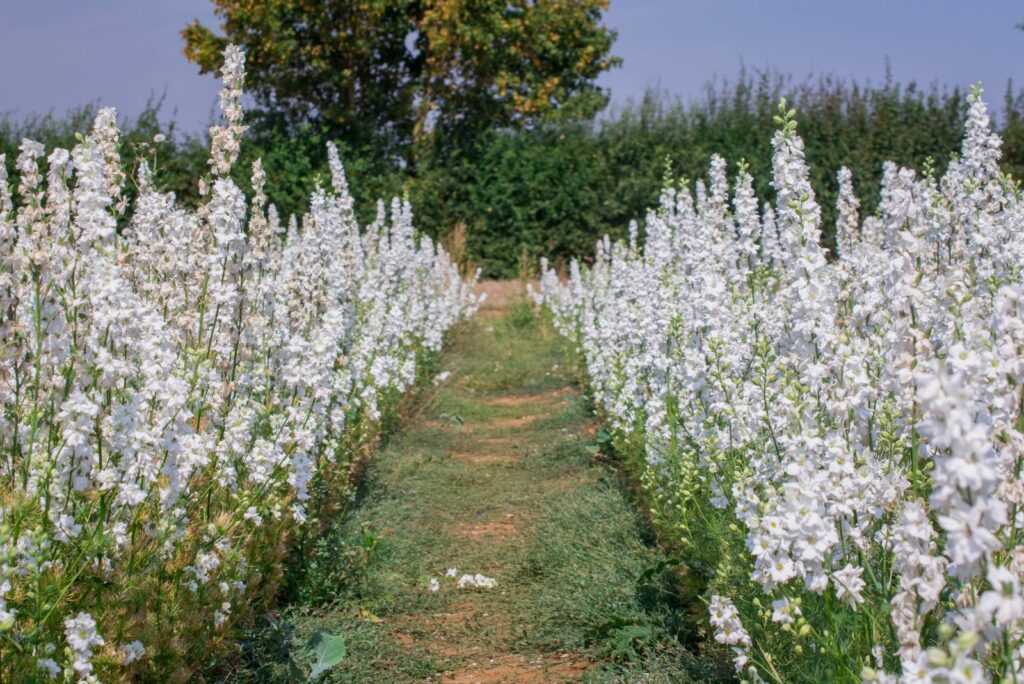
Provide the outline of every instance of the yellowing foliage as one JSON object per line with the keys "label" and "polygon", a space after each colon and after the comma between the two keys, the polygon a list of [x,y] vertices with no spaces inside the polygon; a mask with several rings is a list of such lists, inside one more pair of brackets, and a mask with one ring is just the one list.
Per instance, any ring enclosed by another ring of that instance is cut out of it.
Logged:
{"label": "yellowing foliage", "polygon": [[600,23],[609,1],[605,0],[213,0],[220,23],[219,33],[195,20],[182,31],[185,55],[207,73],[219,68],[220,52],[229,41],[246,49],[250,81],[261,104],[295,122],[311,120],[326,124],[337,134],[402,150],[419,149],[432,130],[458,135],[494,127],[526,125],[551,118],[589,116],[605,105],[605,95],[593,83],[600,73],[619,63],[609,54],[615,34]]}

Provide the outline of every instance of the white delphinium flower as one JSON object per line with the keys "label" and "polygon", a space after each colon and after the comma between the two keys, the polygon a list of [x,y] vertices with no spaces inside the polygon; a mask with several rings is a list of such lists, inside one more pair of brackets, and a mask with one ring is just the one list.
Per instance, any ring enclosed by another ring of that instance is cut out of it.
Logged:
{"label": "white delphinium flower", "polygon": [[94,123],[91,137],[102,159],[107,187],[107,194],[115,205],[118,213],[123,213],[126,207],[126,199],[121,198],[121,193],[126,177],[121,165],[119,150],[119,140],[120,132],[117,126],[117,114],[114,108],[107,107],[100,109]]}
{"label": "white delphinium flower", "polygon": [[991,589],[982,593],[977,604],[978,621],[982,624],[994,623],[997,627],[1004,629],[1017,625],[1024,616],[1024,599],[1021,595],[1020,581],[1017,575],[1006,568],[993,565],[987,572],[986,578]]}
{"label": "white delphinium flower", "polygon": [[19,146],[19,154],[17,158],[15,167],[21,175],[19,186],[19,194],[27,200],[33,197],[42,179],[39,170],[37,159],[45,155],[45,146],[41,143],[28,139],[22,139]]}
{"label": "white delphinium flower", "polygon": [[210,127],[211,153],[209,164],[215,175],[223,177],[228,174],[238,155],[242,136],[246,128],[241,124],[243,116],[241,101],[244,78],[245,55],[238,46],[231,45],[226,48],[224,54],[224,63],[221,69],[221,75],[224,86],[220,93],[220,107],[227,125],[223,126]]}
{"label": "white delphinium flower", "polygon": [[753,178],[744,168],[737,179],[734,201],[735,217],[738,235],[736,247],[739,263],[736,273],[746,278],[761,262],[760,250],[761,224],[761,219],[758,213],[758,202],[753,189]]}
{"label": "white delphinium flower", "polygon": [[47,160],[49,167],[47,178],[46,208],[49,215],[50,229],[54,234],[64,234],[69,228],[71,217],[71,196],[67,184],[73,168],[70,151],[62,148],[53,149]]}
{"label": "white delphinium flower", "polygon": [[738,612],[730,598],[715,595],[711,599],[709,609],[711,626],[715,629],[715,641],[728,646],[732,648],[734,655],[734,664],[737,672],[742,672],[746,666],[749,659],[748,655],[751,644],[751,639],[741,623]]}
{"label": "white delphinium flower", "polygon": [[998,460],[991,442],[990,425],[975,418],[976,405],[965,374],[956,370],[953,365],[936,361],[919,376],[917,396],[926,417],[920,428],[935,451],[935,486],[929,501],[933,510],[939,513],[938,522],[947,534],[946,554],[950,561],[949,572],[957,578],[969,579],[981,571],[985,561],[1002,546],[995,533],[1007,522],[1006,505],[994,495],[998,480]]}
{"label": "white delphinium flower", "polygon": [[6,164],[6,154],[0,154],[0,220],[7,221],[13,209],[13,203],[8,182],[8,170]]}
{"label": "white delphinium flower", "polygon": [[253,523],[257,527],[261,526],[263,522],[263,519],[255,506],[250,506],[243,515],[243,518]]}
{"label": "white delphinium flower", "polygon": [[45,673],[49,678],[51,680],[56,680],[61,672],[61,668],[57,662],[51,658],[43,658],[37,660],[38,669]]}
{"label": "white delphinium flower", "polygon": [[791,600],[787,598],[773,600],[772,605],[773,612],[771,617],[772,621],[781,624],[792,624],[801,613],[799,606],[793,604]]}
{"label": "white delphinium flower", "polygon": [[837,202],[836,245],[840,256],[847,256],[852,253],[854,245],[858,238],[859,222],[858,210],[861,203],[854,192],[851,170],[843,166],[839,171],[837,176],[838,190]]}
{"label": "white delphinium flower", "polygon": [[856,609],[858,605],[864,601],[862,594],[866,584],[862,578],[864,567],[855,567],[848,564],[842,568],[832,573],[832,578],[837,598],[848,603],[852,609]]}
{"label": "white delphinium flower", "polygon": [[123,645],[119,649],[123,656],[123,663],[128,664],[137,661],[143,658],[146,652],[145,648],[141,641],[137,640]]}
{"label": "white delphinium flower", "polygon": [[73,618],[69,618],[64,622],[65,634],[73,659],[72,667],[78,674],[81,681],[87,681],[92,673],[93,667],[91,661],[93,654],[93,649],[97,646],[102,646],[106,641],[97,633],[96,624],[91,615],[85,612],[81,612]]}
{"label": "white delphinium flower", "polygon": [[211,579],[213,572],[217,570],[221,564],[221,560],[216,552],[211,551],[209,552],[199,552],[196,557],[194,564],[186,567],[185,571],[191,574],[200,583],[206,583]]}
{"label": "white delphinium flower", "polygon": [[899,649],[901,660],[912,661],[917,659],[921,651],[920,632],[922,615],[929,613],[938,603],[946,582],[945,573],[947,562],[943,556],[935,556],[934,532],[923,503],[919,500],[910,500],[904,506],[899,522],[895,529],[893,552],[897,570],[901,570],[899,590],[892,599],[891,618],[899,639]]}
{"label": "white delphinium flower", "polygon": [[75,147],[73,154],[78,179],[74,194],[76,247],[81,252],[86,253],[91,249],[104,249],[110,247],[116,228],[116,220],[108,209],[114,201],[104,177],[106,168],[101,149],[96,146],[88,144],[82,144]]}
{"label": "white delphinium flower", "polygon": [[74,517],[68,514],[60,515],[55,524],[54,540],[66,543],[72,539],[79,536],[82,531],[82,525],[76,523]]}
{"label": "white delphinium flower", "polygon": [[457,586],[458,589],[464,589],[468,588],[489,590],[496,586],[495,580],[479,573],[475,574],[464,574],[458,579]]}
{"label": "white delphinium flower", "polygon": [[49,227],[44,210],[44,200],[45,192],[40,188],[43,178],[39,171],[38,159],[44,155],[45,149],[41,143],[24,138],[20,144],[15,166],[20,175],[18,187],[19,205],[16,212],[17,241],[5,241],[4,247],[14,247],[16,254],[13,265],[23,269],[32,266],[43,268],[49,260],[48,240],[50,235]]}
{"label": "white delphinium flower", "polygon": [[220,604],[219,609],[215,610],[213,616],[213,623],[216,628],[220,628],[226,623],[230,616],[231,607],[231,603],[227,601]]}

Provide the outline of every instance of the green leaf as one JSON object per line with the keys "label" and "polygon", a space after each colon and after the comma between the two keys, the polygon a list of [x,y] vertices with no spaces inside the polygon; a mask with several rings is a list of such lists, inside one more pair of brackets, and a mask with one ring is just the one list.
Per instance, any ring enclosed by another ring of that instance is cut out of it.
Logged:
{"label": "green leaf", "polygon": [[301,670],[293,657],[289,656],[288,661],[288,668],[290,681],[295,682],[302,681],[303,675]]}
{"label": "green leaf", "polygon": [[452,414],[450,415],[445,413],[438,416],[438,420],[444,421],[448,423],[454,427],[462,427],[465,421],[460,415],[456,414]]}
{"label": "green leaf", "polygon": [[673,557],[668,557],[661,560],[652,566],[643,571],[637,580],[637,586],[640,586],[648,582],[657,575],[669,569],[680,566],[684,563],[681,558]]}
{"label": "green leaf", "polygon": [[364,550],[371,551],[375,549],[379,542],[379,537],[369,532],[364,532],[361,537],[361,545]]}
{"label": "green leaf", "polygon": [[342,661],[347,655],[345,640],[342,636],[330,634],[320,629],[313,635],[309,642],[309,650],[313,651],[316,658],[309,676],[311,680],[319,679],[325,672]]}
{"label": "green leaf", "polygon": [[623,660],[627,661],[636,659],[642,651],[656,644],[658,639],[662,634],[662,630],[654,625],[644,623],[640,624],[626,625],[614,631],[614,639],[610,655],[613,660]]}

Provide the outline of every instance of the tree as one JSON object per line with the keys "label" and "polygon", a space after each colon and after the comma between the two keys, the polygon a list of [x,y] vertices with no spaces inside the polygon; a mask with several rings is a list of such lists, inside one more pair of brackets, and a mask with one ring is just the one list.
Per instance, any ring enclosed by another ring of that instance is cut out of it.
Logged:
{"label": "tree", "polygon": [[418,27],[418,47],[425,59],[416,125],[419,130],[430,124],[430,116],[436,116],[438,128],[447,132],[459,130],[476,132],[491,127],[519,127],[554,118],[590,118],[606,105],[606,95],[593,83],[600,74],[619,62],[608,56],[615,34],[600,25],[601,13],[608,8],[605,0],[426,0]]}
{"label": "tree", "polygon": [[420,66],[405,41],[415,21],[407,0],[214,0],[216,14],[221,20],[221,36],[194,20],[183,31],[186,58],[198,64],[202,73],[215,72],[221,65],[223,48],[229,43],[239,44],[246,52],[247,88],[275,121],[282,120],[293,129],[309,121],[326,124],[332,133],[355,145],[369,144],[394,151],[412,132],[407,113],[412,106],[411,85]]}
{"label": "tree", "polygon": [[619,62],[609,55],[615,34],[600,23],[609,0],[213,0],[221,25],[219,34],[195,20],[184,29],[185,55],[207,73],[220,67],[220,52],[229,41],[245,48],[250,87],[261,106],[282,116],[292,125],[315,120],[352,144],[380,145],[412,161],[423,151],[432,131],[448,138],[471,138],[492,127],[522,127],[557,118],[591,117],[606,104],[606,95],[594,82],[599,75]]}

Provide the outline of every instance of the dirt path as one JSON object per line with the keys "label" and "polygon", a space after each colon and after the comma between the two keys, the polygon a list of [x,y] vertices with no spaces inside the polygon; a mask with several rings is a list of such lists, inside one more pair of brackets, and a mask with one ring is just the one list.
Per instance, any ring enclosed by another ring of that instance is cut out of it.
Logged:
{"label": "dirt path", "polygon": [[[426,680],[455,684],[510,682],[553,682],[577,680],[592,664],[580,652],[522,652],[516,637],[530,628],[516,604],[515,588],[525,545],[545,501],[578,486],[579,473],[533,467],[532,461],[540,451],[569,434],[594,434],[588,418],[579,411],[579,398],[557,358],[533,358],[529,368],[488,348],[500,336],[515,334],[515,323],[502,325],[507,307],[522,295],[512,283],[491,284],[474,337],[464,341],[487,355],[489,364],[470,363],[452,373],[447,387],[436,395],[423,421],[413,428],[423,441],[440,445],[441,459],[430,463],[450,484],[451,495],[422,503],[423,526],[437,541],[435,566],[441,587],[435,595],[437,606],[394,616],[385,621],[395,638],[411,652],[421,651],[445,666],[445,670]],[[479,573],[496,581],[493,589],[458,589],[458,578]],[[454,577],[444,577],[448,567],[456,570]]]}
{"label": "dirt path", "polygon": [[[657,593],[637,579],[665,558],[646,538],[645,529],[613,472],[598,457],[595,420],[570,371],[563,345],[508,283],[496,286],[480,316],[457,331],[437,370],[448,376],[425,393],[417,411],[371,461],[363,478],[361,499],[349,516],[328,533],[322,553],[312,561],[306,604],[293,607],[289,625],[297,640],[320,629],[345,636],[348,654],[343,664],[328,674],[328,681],[469,683],[599,681],[689,681],[689,674],[674,667],[682,657],[676,632],[666,629]],[[459,588],[459,577],[479,574],[494,581],[493,588]],[[253,680],[278,681],[262,675]]]}

